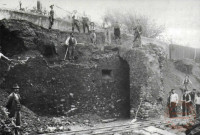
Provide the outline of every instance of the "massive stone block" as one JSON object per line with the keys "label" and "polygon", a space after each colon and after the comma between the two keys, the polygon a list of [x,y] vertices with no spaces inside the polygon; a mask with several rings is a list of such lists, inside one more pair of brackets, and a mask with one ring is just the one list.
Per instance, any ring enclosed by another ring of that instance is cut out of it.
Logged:
{"label": "massive stone block", "polygon": [[70,32],[61,32],[57,30],[48,30],[25,21],[13,20],[2,20],[0,23],[0,42],[4,54],[11,57],[16,60],[27,59],[22,63],[15,64],[11,69],[4,74],[4,80],[0,83],[0,87],[4,89],[8,92],[11,92],[11,87],[14,83],[18,83],[21,87],[20,93],[23,99],[23,104],[37,113],[43,115],[73,115],[83,113],[95,113],[104,118],[119,117],[131,117],[135,116],[138,106],[142,100],[141,110],[140,108],[139,113],[140,117],[156,116],[162,109],[157,107],[162,104],[162,84],[161,77],[162,59],[161,48],[151,44],[142,48],[128,49],[125,47],[105,46],[104,49],[100,47],[103,41],[103,33],[97,33],[98,43],[96,47],[89,44],[89,39],[88,35],[75,33],[78,41],[85,43],[77,45],[76,50],[76,55],[78,59],[72,62],[68,61],[60,61],[64,58],[65,50],[63,43]]}

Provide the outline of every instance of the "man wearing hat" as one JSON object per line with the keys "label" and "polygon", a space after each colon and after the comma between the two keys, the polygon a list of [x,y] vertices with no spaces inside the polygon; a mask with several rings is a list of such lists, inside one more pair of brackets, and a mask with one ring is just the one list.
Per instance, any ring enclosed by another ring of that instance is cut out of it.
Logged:
{"label": "man wearing hat", "polygon": [[67,50],[66,53],[68,53],[68,58],[69,60],[74,59],[74,52],[75,46],[77,43],[77,42],[76,38],[75,38],[73,33],[70,33],[70,36],[66,39],[65,44],[67,46]]}
{"label": "man wearing hat", "polygon": [[8,109],[9,115],[7,115],[11,118],[13,118],[14,117],[16,121],[16,126],[20,126],[21,122],[21,117],[20,113],[21,105],[20,101],[21,99],[19,94],[19,90],[20,86],[19,88],[18,84],[14,84],[13,87],[13,91],[8,97],[8,101],[6,107]]}
{"label": "man wearing hat", "polygon": [[178,94],[174,92],[176,91],[173,89],[171,91],[170,101],[170,105],[171,117],[177,117],[176,107],[178,103]]}
{"label": "man wearing hat", "polygon": [[96,40],[96,34],[94,29],[92,29],[90,35],[90,39],[92,44],[95,45],[96,43],[97,38]]}
{"label": "man wearing hat", "polygon": [[53,5],[50,6],[51,9],[49,15],[50,13],[49,20],[49,29],[51,29],[54,22],[54,14]]}
{"label": "man wearing hat", "polygon": [[78,15],[77,17],[77,12],[78,11],[74,10],[72,16],[72,32],[74,32],[74,26],[76,26],[80,34],[79,24]]}

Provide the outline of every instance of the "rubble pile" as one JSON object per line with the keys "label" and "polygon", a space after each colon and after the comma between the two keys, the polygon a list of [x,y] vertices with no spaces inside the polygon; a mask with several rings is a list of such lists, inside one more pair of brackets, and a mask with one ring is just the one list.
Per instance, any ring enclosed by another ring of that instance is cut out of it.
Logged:
{"label": "rubble pile", "polygon": [[[124,118],[135,115],[140,102],[143,102],[139,111],[139,116],[144,118],[155,117],[159,115],[162,109],[162,97],[163,91],[161,78],[162,68],[164,59],[162,49],[155,45],[145,46],[141,48],[125,49],[125,53],[121,54],[121,47],[117,46],[105,46],[102,48],[98,46],[93,46],[89,44],[88,35],[74,33],[77,38],[78,42],[83,42],[83,44],[77,44],[75,53],[78,58],[74,61],[63,61],[65,50],[63,43],[70,32],[61,32],[57,30],[48,30],[25,21],[19,20],[1,20],[0,24],[2,48],[3,53],[18,62],[13,65],[9,71],[0,71],[1,74],[4,74],[0,86],[4,92],[11,92],[10,88],[14,83],[18,83],[20,87],[20,94],[22,98],[22,104],[27,107],[22,108],[24,132],[51,132],[67,130],[69,125],[79,123],[84,123],[84,125],[92,126],[94,121],[100,121],[100,119],[109,119]],[[103,40],[103,33],[97,33],[98,44],[101,44]],[[87,118],[86,114],[91,114]],[[15,41],[20,44],[14,44]],[[79,118],[84,115],[83,119]],[[89,118],[95,116],[91,119]]]}

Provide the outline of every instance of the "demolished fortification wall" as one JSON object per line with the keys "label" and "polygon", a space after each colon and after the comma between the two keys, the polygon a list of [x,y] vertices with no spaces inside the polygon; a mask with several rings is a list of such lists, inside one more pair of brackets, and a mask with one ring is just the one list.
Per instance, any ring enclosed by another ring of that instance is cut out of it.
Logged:
{"label": "demolished fortification wall", "polygon": [[64,58],[65,49],[62,44],[69,33],[55,30],[48,30],[25,21],[9,20],[3,20],[0,22],[1,36],[0,44],[4,53],[4,54],[18,60],[27,60],[22,63],[14,64],[12,68],[8,71],[0,71],[4,74],[0,85],[5,91],[10,92],[10,87],[17,82],[21,87],[21,93],[24,105],[38,113],[42,114],[61,115],[74,115],[80,113],[94,113],[106,118],[113,117],[128,117],[129,115],[134,116],[141,100],[142,100],[142,105],[138,115],[145,117],[155,116],[162,110],[158,107],[162,102],[162,82],[161,69],[162,65],[161,52],[162,49],[154,45],[145,46],[142,48],[129,49],[121,47],[104,47],[104,50],[99,49],[98,46],[103,43],[103,33],[97,33],[98,45],[95,47],[89,44],[89,39],[88,35],[74,33],[79,43],[84,41],[85,45],[77,45],[76,50],[77,60],[73,62],[65,61],[60,61]]}

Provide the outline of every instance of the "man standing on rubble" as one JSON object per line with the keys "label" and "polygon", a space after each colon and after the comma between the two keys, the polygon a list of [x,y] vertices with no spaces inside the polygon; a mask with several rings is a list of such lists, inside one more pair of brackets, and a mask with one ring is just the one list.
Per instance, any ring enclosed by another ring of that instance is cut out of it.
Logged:
{"label": "man standing on rubble", "polygon": [[191,110],[192,112],[191,108],[192,110],[191,106],[192,106],[190,92],[188,91],[186,91],[185,98],[186,107],[187,117],[191,112],[192,114]]}
{"label": "man standing on rubble", "polygon": [[183,84],[186,90],[188,90],[188,85],[191,84],[192,84],[192,83],[189,78],[189,75],[186,75],[184,81],[183,79]]}
{"label": "man standing on rubble", "polygon": [[111,23],[107,20],[109,19],[105,18],[104,21],[103,25],[105,37],[105,43],[108,45],[112,44],[111,43]]}
{"label": "man standing on rubble", "polygon": [[121,35],[120,30],[120,25],[118,21],[116,21],[114,25],[114,32],[115,40],[117,44],[120,44]]}
{"label": "man standing on rubble", "polygon": [[68,53],[68,58],[69,60],[73,60],[74,58],[74,54],[75,46],[77,45],[77,41],[76,38],[75,38],[73,33],[70,33],[70,35],[65,42],[65,45],[67,45],[67,49],[66,53]]}
{"label": "man standing on rubble", "polygon": [[170,103],[171,92],[170,90],[167,100],[167,105],[169,112],[169,117],[171,118],[172,117],[171,114],[171,110],[170,106],[171,108]]}
{"label": "man standing on rubble", "polygon": [[136,25],[133,29],[134,31],[134,35],[133,46],[136,47],[141,47],[141,41],[142,27],[140,24],[140,20],[139,19],[136,21]]}
{"label": "man standing on rubble", "polygon": [[53,24],[54,24],[54,14],[53,5],[50,6],[51,9],[49,15],[50,15],[49,18],[49,29],[51,29]]}
{"label": "man standing on rubble", "polygon": [[77,17],[77,12],[78,11],[74,10],[72,16],[72,32],[74,32],[74,27],[76,26],[80,34],[79,24],[78,15]]}
{"label": "man standing on rubble", "polygon": [[191,98],[191,102],[194,106],[195,105],[194,102],[196,95],[197,97],[196,90],[197,89],[193,89],[192,93],[191,91],[190,94]]}
{"label": "man standing on rubble", "polygon": [[83,29],[84,34],[85,32],[86,27],[88,32],[89,34],[89,27],[88,22],[89,24],[89,19],[86,15],[84,11],[82,19]]}
{"label": "man standing on rubble", "polygon": [[171,92],[170,101],[170,105],[171,117],[177,117],[176,107],[178,103],[178,94],[176,94],[174,89],[172,89]]}
{"label": "man standing on rubble", "polygon": [[[8,97],[8,101],[6,107],[8,109],[9,115],[7,115],[11,118],[15,118],[15,120],[16,122],[15,121],[16,126],[20,126],[21,124],[21,113],[20,115],[21,104],[20,102],[21,98],[19,94],[19,90],[20,86],[19,88],[18,84],[14,84],[13,87],[13,91]],[[16,130],[15,132],[17,132]]]}

